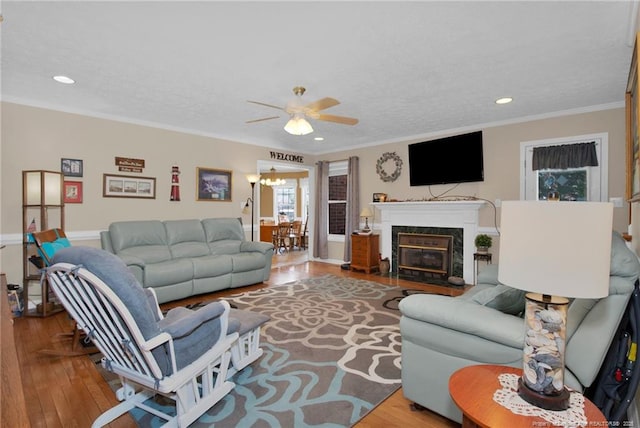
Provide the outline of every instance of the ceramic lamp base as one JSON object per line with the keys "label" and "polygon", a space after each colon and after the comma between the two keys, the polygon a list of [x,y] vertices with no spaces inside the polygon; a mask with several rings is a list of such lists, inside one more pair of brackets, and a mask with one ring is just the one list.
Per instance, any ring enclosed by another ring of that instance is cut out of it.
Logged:
{"label": "ceramic lamp base", "polygon": [[521,398],[527,402],[537,407],[553,411],[560,411],[568,409],[570,404],[570,393],[566,387],[557,394],[555,395],[545,395],[535,391],[526,386],[522,378],[518,379],[518,393]]}

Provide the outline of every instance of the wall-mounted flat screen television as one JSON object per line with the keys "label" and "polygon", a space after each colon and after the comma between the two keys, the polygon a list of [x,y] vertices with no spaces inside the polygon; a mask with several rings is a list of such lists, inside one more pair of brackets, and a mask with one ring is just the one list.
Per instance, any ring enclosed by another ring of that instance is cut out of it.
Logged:
{"label": "wall-mounted flat screen television", "polygon": [[408,145],[410,181],[410,186],[417,186],[441,184],[484,181],[483,158],[483,140],[482,131],[417,143]]}

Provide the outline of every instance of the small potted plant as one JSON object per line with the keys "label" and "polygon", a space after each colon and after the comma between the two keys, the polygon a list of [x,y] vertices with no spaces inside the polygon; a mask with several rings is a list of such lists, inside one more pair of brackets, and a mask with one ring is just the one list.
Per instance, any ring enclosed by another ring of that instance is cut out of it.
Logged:
{"label": "small potted plant", "polygon": [[475,244],[478,253],[487,253],[489,248],[492,246],[492,238],[489,236],[485,234],[480,234],[476,236],[475,240]]}

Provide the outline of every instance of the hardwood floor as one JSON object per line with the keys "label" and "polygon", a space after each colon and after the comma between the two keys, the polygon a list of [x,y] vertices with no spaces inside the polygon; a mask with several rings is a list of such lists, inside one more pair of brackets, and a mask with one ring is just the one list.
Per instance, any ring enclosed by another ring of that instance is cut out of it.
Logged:
{"label": "hardwood floor", "polygon": [[[14,323],[14,334],[29,420],[24,422],[24,427],[89,427],[96,417],[117,403],[115,396],[96,368],[88,356],[70,357],[56,357],[39,353],[43,348],[67,349],[69,342],[55,338],[55,334],[71,331],[72,325],[66,313],[60,313],[47,318],[15,318]],[[417,288],[453,295],[462,294],[460,289],[433,286],[376,275],[343,270],[338,266],[325,263],[307,261],[306,252],[294,251],[280,255],[274,255],[272,273],[267,283],[198,296],[162,305],[165,309],[241,292],[258,289],[319,275],[330,274],[376,281],[386,284]],[[461,426],[427,410],[415,411],[410,410],[410,402],[404,398],[400,389],[358,423],[356,428],[391,427],[431,427],[436,428]],[[127,414],[113,422],[109,427],[131,427],[136,425]],[[11,397],[1,397],[5,400]]]}

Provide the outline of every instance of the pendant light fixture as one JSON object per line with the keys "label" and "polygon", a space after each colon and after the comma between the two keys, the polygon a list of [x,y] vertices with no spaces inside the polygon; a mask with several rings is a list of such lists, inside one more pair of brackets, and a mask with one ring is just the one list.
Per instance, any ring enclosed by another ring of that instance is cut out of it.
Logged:
{"label": "pendant light fixture", "polygon": [[276,175],[276,171],[274,167],[273,166],[270,170],[269,176],[265,178],[266,177],[264,177],[260,179],[260,185],[274,186],[278,186],[286,184],[286,180],[285,179],[277,178]]}

